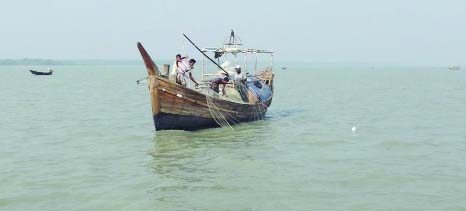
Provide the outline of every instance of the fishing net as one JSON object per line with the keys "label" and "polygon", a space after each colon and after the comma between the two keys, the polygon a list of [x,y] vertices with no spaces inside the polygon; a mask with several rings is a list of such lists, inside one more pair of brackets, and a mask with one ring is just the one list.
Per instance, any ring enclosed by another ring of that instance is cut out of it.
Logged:
{"label": "fishing net", "polygon": [[[214,100],[219,98],[219,94],[213,90],[207,87],[205,95],[206,97],[206,103],[208,107],[212,117],[217,124],[221,127],[229,127],[233,130],[231,124],[235,124],[240,123],[240,120],[231,113],[226,110]],[[254,92],[250,91],[246,85],[242,83],[236,84],[238,91],[242,91],[247,93],[240,93],[240,95],[247,95],[249,92],[253,102],[255,103],[250,107],[249,111],[250,115],[249,120],[260,120],[264,119],[267,107],[260,98],[260,94],[262,93],[262,90],[259,92]],[[246,103],[250,100],[242,102]]]}
{"label": "fishing net", "polygon": [[[227,118],[229,117],[225,115],[221,112],[222,108],[219,105],[215,103],[212,96],[216,96],[214,95],[218,93],[212,92],[214,91],[210,89],[206,89],[206,95],[205,93],[206,98],[206,102],[207,104],[212,117],[217,124],[221,127],[230,127],[233,131],[233,128]],[[227,114],[231,117],[232,116],[225,112],[223,113]]]}

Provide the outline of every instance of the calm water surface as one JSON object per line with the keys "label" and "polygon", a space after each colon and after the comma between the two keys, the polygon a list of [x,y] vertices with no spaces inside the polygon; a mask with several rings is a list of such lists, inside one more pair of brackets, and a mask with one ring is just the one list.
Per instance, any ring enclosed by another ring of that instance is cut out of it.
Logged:
{"label": "calm water surface", "polygon": [[[57,66],[53,76],[40,77],[32,75],[21,66],[0,66],[0,210],[286,210],[466,210],[466,72],[432,68],[382,67],[372,70],[366,67],[288,64],[288,70],[276,70],[276,91],[274,101],[267,115],[267,120],[234,126],[234,130],[223,128],[203,130],[195,132],[173,131],[154,132],[146,85],[136,85],[135,81],[145,75],[144,66]],[[353,126],[358,129],[354,132],[350,131]]]}

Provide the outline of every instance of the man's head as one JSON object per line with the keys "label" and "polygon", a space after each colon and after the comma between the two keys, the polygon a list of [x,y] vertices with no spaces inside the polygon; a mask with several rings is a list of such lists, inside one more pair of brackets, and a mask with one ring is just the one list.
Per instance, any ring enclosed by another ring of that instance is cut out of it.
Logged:
{"label": "man's head", "polygon": [[229,78],[228,77],[224,77],[222,80],[223,83],[228,83],[229,82]]}
{"label": "man's head", "polygon": [[235,69],[237,73],[241,73],[241,66],[240,65],[236,65]]}
{"label": "man's head", "polygon": [[195,59],[191,59],[189,60],[189,64],[192,68],[196,62],[196,60]]}

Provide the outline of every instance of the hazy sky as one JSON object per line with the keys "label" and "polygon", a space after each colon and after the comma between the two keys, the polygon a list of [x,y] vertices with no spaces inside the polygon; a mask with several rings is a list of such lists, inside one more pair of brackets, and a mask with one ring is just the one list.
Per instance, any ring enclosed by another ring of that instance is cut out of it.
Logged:
{"label": "hazy sky", "polygon": [[135,43],[141,40],[153,57],[163,59],[171,58],[177,52],[182,50],[183,42],[180,33],[186,33],[202,47],[215,47],[221,44],[229,32],[230,28],[234,28],[236,32],[249,47],[265,48],[276,51],[276,60],[300,60],[320,62],[364,62],[418,64],[466,64],[466,0],[387,0],[383,1],[371,0],[342,0],[274,1],[232,0],[228,1],[212,0],[173,1],[165,0],[33,0],[3,0],[0,4],[0,58],[98,59],[140,59]]}

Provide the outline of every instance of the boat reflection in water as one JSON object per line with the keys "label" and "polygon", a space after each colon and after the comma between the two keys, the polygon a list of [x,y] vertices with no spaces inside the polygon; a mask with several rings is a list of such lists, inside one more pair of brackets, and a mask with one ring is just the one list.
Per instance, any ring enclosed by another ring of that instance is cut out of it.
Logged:
{"label": "boat reflection in water", "polygon": [[270,126],[268,121],[259,121],[244,125],[239,125],[238,128],[242,133],[238,133],[227,128],[218,128],[210,130],[198,130],[194,132],[188,131],[168,131],[170,130],[155,132],[153,140],[153,146],[147,153],[152,157],[151,166],[154,175],[164,181],[177,181],[173,183],[168,182],[158,184],[155,191],[161,195],[171,195],[173,190],[177,190],[195,188],[213,188],[213,186],[209,181],[209,175],[213,176],[224,173],[217,171],[224,164],[220,164],[225,161],[225,156],[230,156],[231,159],[246,160],[255,160],[265,155],[249,149],[260,149],[266,147],[270,142],[269,132]]}

